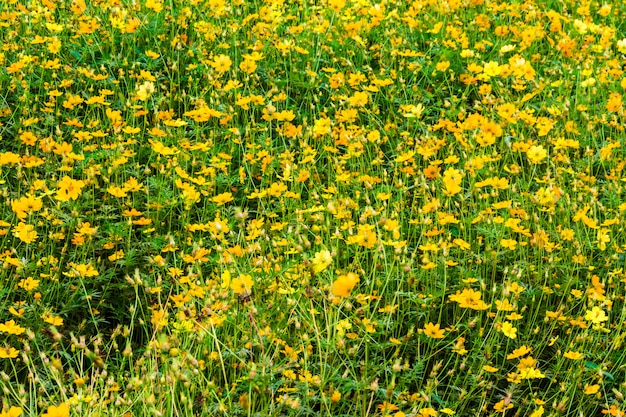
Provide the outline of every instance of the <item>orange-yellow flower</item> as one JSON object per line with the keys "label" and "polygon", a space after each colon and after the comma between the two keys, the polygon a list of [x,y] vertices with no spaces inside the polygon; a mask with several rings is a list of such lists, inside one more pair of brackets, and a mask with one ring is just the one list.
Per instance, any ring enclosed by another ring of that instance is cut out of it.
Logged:
{"label": "orange-yellow flower", "polygon": [[99,275],[98,271],[90,264],[81,264],[70,262],[69,265],[72,269],[72,272],[68,273],[65,273],[66,275],[84,277],[82,278],[89,277],[94,277]]}
{"label": "orange-yellow flower", "polygon": [[40,417],[69,417],[69,413],[70,411],[69,407],[66,403],[62,403],[58,406],[50,406],[47,411],[46,413],[42,414],[42,416]]}
{"label": "orange-yellow flower", "polygon": [[331,119],[329,118],[322,118],[320,119],[319,119],[314,122],[313,131],[315,137],[323,136],[331,133],[332,126],[331,125]]}
{"label": "orange-yellow flower", "polygon": [[506,359],[509,360],[515,359],[522,356],[526,355],[528,353],[532,352],[532,348],[524,345],[519,348],[514,350],[511,354],[507,355]]}
{"label": "orange-yellow flower", "polygon": [[211,200],[220,206],[234,200],[234,198],[230,192],[226,192],[215,196]]}
{"label": "orange-yellow flower", "polygon": [[332,290],[334,295],[340,297],[345,297],[349,296],[350,292],[356,285],[359,281],[358,275],[352,272],[348,272],[347,274],[341,275],[334,281]]}
{"label": "orange-yellow flower", "polygon": [[80,180],[75,180],[65,175],[57,185],[58,189],[56,194],[56,198],[61,201],[76,200],[79,196],[83,187],[86,185],[84,181]]}
{"label": "orange-yellow flower", "polygon": [[213,61],[209,62],[209,66],[210,64],[216,71],[220,72],[224,72],[229,70],[232,64],[232,61],[229,56],[223,54],[219,54]]}
{"label": "orange-yellow flower", "polygon": [[569,351],[568,351],[563,354],[563,356],[566,358],[573,360],[579,360],[583,358],[584,356],[581,352]]}
{"label": "orange-yellow flower", "polygon": [[464,308],[468,308],[476,310],[486,310],[489,306],[485,302],[481,300],[481,293],[476,291],[472,289],[467,288],[462,291],[457,291],[456,294],[448,296],[450,300],[459,303],[459,307]]}
{"label": "orange-yellow flower", "polygon": [[445,60],[441,60],[443,61],[439,61],[436,65],[436,68],[437,70],[442,72],[447,70],[450,66],[450,62]]}
{"label": "orange-yellow flower", "polygon": [[28,213],[40,210],[43,206],[42,200],[40,198],[29,195],[11,201],[11,208],[13,212],[15,212],[19,219],[23,220],[26,219]]}
{"label": "orange-yellow flower", "polygon": [[460,193],[462,190],[460,185],[464,176],[462,172],[454,168],[450,167],[444,171],[442,180],[445,188],[443,191],[447,196],[451,196]]}
{"label": "orange-yellow flower", "polygon": [[27,224],[20,222],[17,226],[13,228],[13,233],[15,237],[28,244],[33,242],[38,238],[38,234],[33,225]]}

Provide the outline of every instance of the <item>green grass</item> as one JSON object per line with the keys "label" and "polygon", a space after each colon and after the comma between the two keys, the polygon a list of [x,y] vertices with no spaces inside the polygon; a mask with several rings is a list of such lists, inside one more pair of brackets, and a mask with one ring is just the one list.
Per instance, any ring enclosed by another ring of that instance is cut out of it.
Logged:
{"label": "green grass", "polygon": [[446,416],[620,416],[624,414],[626,250],[624,187],[624,76],[626,6],[622,2],[384,1],[268,1],[100,2],[0,1],[0,195],[0,416]]}

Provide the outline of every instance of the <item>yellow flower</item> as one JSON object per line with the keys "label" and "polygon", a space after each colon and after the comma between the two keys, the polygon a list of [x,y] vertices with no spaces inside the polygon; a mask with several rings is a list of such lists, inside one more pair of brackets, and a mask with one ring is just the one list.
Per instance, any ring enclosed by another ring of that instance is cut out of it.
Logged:
{"label": "yellow flower", "polygon": [[34,290],[38,287],[40,280],[36,280],[31,277],[27,277],[26,279],[22,279],[18,284],[18,287],[20,287],[29,292],[33,291]]}
{"label": "yellow flower", "polygon": [[[17,357],[19,353],[20,352],[12,347],[3,347],[5,348],[0,348],[0,359],[12,359]],[[4,417],[4,414],[0,413],[0,417]]]}
{"label": "yellow flower", "polygon": [[514,250],[515,249],[517,245],[517,241],[514,239],[503,239],[500,241],[500,245],[510,250]]}
{"label": "yellow flower", "polygon": [[486,63],[483,67],[483,74],[488,78],[494,77],[499,75],[501,71],[501,68],[497,62],[493,61]]}
{"label": "yellow flower", "polygon": [[358,275],[352,272],[350,272],[344,275],[341,275],[334,281],[332,290],[334,295],[340,297],[345,297],[349,296],[350,292],[355,286],[359,281]]}
{"label": "yellow flower", "polygon": [[343,319],[336,324],[335,327],[337,331],[339,336],[344,336],[346,331],[346,330],[350,330],[352,327],[352,323],[347,319]]}
{"label": "yellow flower", "polygon": [[508,299],[503,299],[505,300],[497,300],[495,301],[496,307],[498,311],[515,311],[515,307],[513,304],[512,305]]}
{"label": "yellow flower", "polygon": [[127,196],[127,193],[125,189],[121,187],[114,185],[107,187],[107,192],[115,197],[119,198],[123,198]]}
{"label": "yellow flower", "polygon": [[485,365],[481,368],[485,371],[491,373],[497,372],[499,369],[489,365]]}
{"label": "yellow flower", "polygon": [[57,185],[58,189],[56,194],[56,198],[61,201],[76,200],[80,194],[83,187],[86,185],[84,181],[80,180],[75,180],[65,175]]}
{"label": "yellow flower", "polygon": [[590,310],[586,311],[585,318],[585,319],[593,324],[598,325],[605,321],[609,320],[608,319],[605,312],[600,308],[596,306],[595,306]]}
{"label": "yellow flower", "polygon": [[230,287],[235,294],[250,293],[254,284],[253,280],[251,276],[247,274],[242,274],[230,282]]}
{"label": "yellow flower", "polygon": [[365,106],[368,102],[369,98],[369,94],[366,92],[359,92],[357,91],[348,100],[351,106]]}
{"label": "yellow flower", "polygon": [[161,12],[163,9],[163,4],[161,1],[155,0],[147,0],[146,3],[146,8],[148,8],[152,10],[157,13]]}
{"label": "yellow flower", "polygon": [[606,250],[606,243],[610,242],[611,238],[610,239],[609,232],[610,230],[606,228],[602,228],[597,231],[597,234],[598,248],[603,251]]}
{"label": "yellow flower", "polygon": [[443,72],[447,70],[450,66],[450,62],[445,60],[441,61],[439,61],[436,65],[437,72],[438,71]]}
{"label": "yellow flower", "polygon": [[590,385],[586,384],[584,390],[584,394],[589,395],[593,395],[599,392],[600,388],[600,385],[598,384]]}
{"label": "yellow flower", "polygon": [[442,180],[445,188],[443,191],[447,196],[451,196],[460,193],[462,190],[460,186],[463,178],[462,172],[454,168],[450,167],[444,171]]}
{"label": "yellow flower", "polygon": [[517,329],[509,322],[507,321],[502,323],[502,327],[501,330],[503,334],[507,337],[512,339],[516,339],[517,335]]}
{"label": "yellow flower", "polygon": [[324,249],[316,253],[313,258],[312,263],[313,272],[317,274],[327,268],[332,262],[332,258],[329,250]]}
{"label": "yellow flower", "polygon": [[62,403],[58,406],[50,406],[47,411],[47,413],[43,413],[41,417],[69,417],[69,411],[70,411],[69,407],[66,403]]}
{"label": "yellow flower", "polygon": [[224,289],[229,288],[231,283],[231,275],[230,271],[226,270],[222,273],[221,278],[221,288]]}
{"label": "yellow flower", "polygon": [[47,323],[54,326],[62,326],[64,321],[61,317],[55,316],[48,312],[45,312],[45,313],[41,315],[41,318]]}
{"label": "yellow flower", "polygon": [[136,94],[135,98],[141,101],[145,101],[149,99],[151,95],[155,92],[155,86],[154,82],[150,81],[145,81],[141,84],[136,86]]}
{"label": "yellow flower", "polygon": [[539,164],[540,163],[546,158],[548,154],[547,150],[540,145],[533,145],[528,149],[527,153],[527,157],[531,163],[535,164]]}
{"label": "yellow flower", "polygon": [[38,234],[33,225],[27,224],[20,222],[17,226],[13,228],[13,233],[15,237],[28,244],[33,242],[38,238]]}
{"label": "yellow flower", "polygon": [[160,154],[160,155],[167,156],[176,154],[179,151],[175,148],[174,148],[166,146],[161,142],[157,140],[155,140],[149,139],[148,141],[150,144],[153,151]]}
{"label": "yellow flower", "polygon": [[230,192],[226,192],[217,195],[212,198],[213,203],[214,202],[219,206],[221,206],[229,202],[234,200],[234,198]]}
{"label": "yellow flower", "polygon": [[42,200],[40,198],[29,195],[25,196],[27,197],[22,197],[19,199],[11,201],[11,208],[13,212],[15,212],[19,219],[24,220],[27,216],[27,214],[31,212],[40,210],[43,206]]}
{"label": "yellow flower", "polygon": [[481,293],[476,291],[472,289],[466,288],[462,292],[458,291],[454,295],[450,295],[449,298],[452,301],[459,303],[459,307],[464,308],[469,308],[475,310],[485,310],[490,307],[485,302],[481,300]]}
{"label": "yellow flower", "polygon": [[498,412],[499,413],[503,413],[507,410],[513,408],[514,406],[512,403],[502,400],[497,403],[493,406],[494,411]]}
{"label": "yellow flower", "polygon": [[90,264],[79,264],[72,262],[68,264],[72,269],[72,273],[63,273],[66,275],[77,276],[85,278],[86,277],[94,277],[99,275],[98,271]]}
{"label": "yellow flower", "polygon": [[255,72],[257,68],[257,65],[255,61],[247,59],[245,59],[240,63],[239,68],[244,72],[248,74],[251,74]]}
{"label": "yellow flower", "polygon": [[438,324],[434,324],[430,322],[425,325],[425,326],[423,330],[426,335],[432,338],[439,339],[444,338],[445,331],[444,329],[440,329],[440,325]]}
{"label": "yellow flower", "polygon": [[522,379],[527,379],[544,378],[545,376],[539,369],[533,368],[525,368],[520,371],[519,377]]}
{"label": "yellow flower", "polygon": [[11,408],[4,412],[0,412],[0,417],[17,417],[21,415],[23,411],[21,407],[12,406]]}
{"label": "yellow flower", "polygon": [[507,355],[506,359],[509,360],[515,359],[525,355],[528,353],[532,352],[532,348],[531,348],[524,345],[519,348],[514,350],[511,354]]}
{"label": "yellow flower", "polygon": [[209,63],[216,71],[221,72],[225,72],[229,70],[232,64],[232,60],[227,55],[221,54],[220,53],[214,60]]}
{"label": "yellow flower", "polygon": [[464,354],[468,353],[468,350],[466,349],[464,344],[466,339],[463,337],[459,337],[452,348],[452,352],[456,353],[460,355],[464,355]]}
{"label": "yellow flower", "polygon": [[419,410],[419,414],[415,417],[435,417],[439,414],[437,412],[434,408],[430,407],[425,407],[427,408],[422,408]]}
{"label": "yellow flower", "polygon": [[570,359],[575,360],[579,360],[583,358],[584,356],[583,354],[579,352],[569,351],[563,354],[564,357]]}
{"label": "yellow flower", "polygon": [[369,249],[373,247],[377,242],[378,238],[373,225],[366,224],[364,225],[359,225],[358,230],[356,235],[351,236],[346,239],[346,243],[351,244],[358,244]]}
{"label": "yellow flower", "polygon": [[0,332],[15,335],[19,335],[25,332],[26,329],[16,324],[14,320],[11,320],[4,323],[5,324],[0,324]]}

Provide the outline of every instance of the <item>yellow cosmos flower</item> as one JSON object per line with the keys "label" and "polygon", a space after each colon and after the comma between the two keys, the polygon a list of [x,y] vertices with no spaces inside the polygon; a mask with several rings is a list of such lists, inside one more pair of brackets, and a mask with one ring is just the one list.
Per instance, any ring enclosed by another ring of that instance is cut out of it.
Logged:
{"label": "yellow cosmos flower", "polygon": [[251,292],[254,282],[251,276],[247,274],[242,274],[230,282],[230,287],[235,294],[240,294],[247,293]]}
{"label": "yellow cosmos flower", "polygon": [[485,371],[490,373],[494,373],[498,371],[500,369],[489,365],[485,365],[481,368]]}
{"label": "yellow cosmos flower", "polygon": [[212,198],[212,201],[216,203],[219,207],[229,202],[234,200],[233,194],[229,192],[225,192],[217,195]]}
{"label": "yellow cosmos flower", "polygon": [[529,417],[539,417],[543,416],[544,411],[544,407],[542,406],[541,406],[535,410],[531,413]]}
{"label": "yellow cosmos flower", "polygon": [[584,356],[582,353],[573,351],[568,351],[563,354],[564,357],[570,359],[575,360],[579,360],[583,358]]}
{"label": "yellow cosmos flower", "polygon": [[516,328],[509,322],[507,321],[502,323],[501,332],[507,337],[512,339],[516,339],[517,335],[517,328]]}
{"label": "yellow cosmos flower", "polygon": [[532,352],[532,348],[524,345],[519,348],[514,350],[511,354],[507,355],[506,359],[509,360],[515,359],[523,356],[531,352]]}
{"label": "yellow cosmos flower", "polygon": [[29,244],[33,242],[38,238],[38,234],[33,225],[27,224],[20,222],[17,226],[13,228],[13,235],[19,239],[23,242]]}
{"label": "yellow cosmos flower", "polygon": [[40,417],[69,417],[70,410],[68,405],[66,403],[62,403],[58,406],[50,406],[47,411],[46,413],[42,414],[42,416]]}
{"label": "yellow cosmos flower", "polygon": [[228,71],[231,67],[232,66],[232,62],[231,58],[226,55],[222,54],[219,54],[213,61],[209,62],[209,64],[214,69],[219,72],[224,72]]}
{"label": "yellow cosmos flower", "polygon": [[313,272],[317,274],[327,268],[332,262],[331,252],[325,249],[315,253],[313,260],[312,261],[312,266]]}
{"label": "yellow cosmos flower", "polygon": [[76,200],[79,196],[83,187],[86,185],[84,181],[80,180],[75,180],[65,175],[57,185],[58,189],[56,195],[56,199],[62,201]]}
{"label": "yellow cosmos flower", "polygon": [[449,296],[449,299],[458,303],[460,308],[469,308],[475,310],[485,310],[490,307],[485,302],[481,300],[481,293],[476,291],[472,289],[467,288],[462,291],[457,291],[456,294]]}
{"label": "yellow cosmos flower", "polygon": [[355,286],[359,281],[358,275],[352,272],[350,272],[344,275],[341,275],[334,281],[332,290],[334,295],[340,297],[345,297],[349,296],[350,292]]}
{"label": "yellow cosmos flower", "polygon": [[438,324],[434,324],[430,322],[425,325],[425,326],[423,330],[425,335],[426,335],[432,338],[439,339],[444,338],[445,331],[444,329],[440,329],[440,325]]}
{"label": "yellow cosmos flower", "polygon": [[527,153],[527,157],[529,161],[533,164],[538,164],[542,162],[548,155],[547,150],[543,146],[539,145],[533,145],[528,149]]}
{"label": "yellow cosmos flower", "polygon": [[17,215],[19,219],[24,220],[30,212],[39,211],[43,206],[42,200],[40,198],[28,195],[11,201],[11,208],[13,212]]}
{"label": "yellow cosmos flower", "polygon": [[16,324],[14,320],[10,320],[2,324],[0,324],[0,333],[5,333],[13,335],[19,335],[25,332],[27,330],[26,329]]}
{"label": "yellow cosmos flower", "polygon": [[608,320],[608,318],[606,314],[600,307],[595,306],[590,310],[586,311],[585,318],[585,319],[593,324],[598,325],[602,323],[603,322]]}
{"label": "yellow cosmos flower", "polygon": [[[12,347],[3,347],[5,348],[0,348],[0,359],[13,359],[17,357],[19,353],[19,351]],[[4,413],[0,413],[0,417],[2,417],[5,415]],[[5,414],[8,416],[8,415],[12,415],[14,414]],[[20,410],[20,413],[14,415],[19,415],[21,412]]]}
{"label": "yellow cosmos flower", "polygon": [[94,277],[99,275],[98,271],[90,264],[81,264],[70,262],[69,265],[72,269],[72,272],[64,273],[66,275],[84,277],[82,278],[89,277]]}

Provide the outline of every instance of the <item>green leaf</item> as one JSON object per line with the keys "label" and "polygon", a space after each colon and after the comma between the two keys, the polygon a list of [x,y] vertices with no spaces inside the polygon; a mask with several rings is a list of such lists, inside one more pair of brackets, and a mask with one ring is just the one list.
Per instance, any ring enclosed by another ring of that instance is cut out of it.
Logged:
{"label": "green leaf", "polygon": [[445,405],[441,398],[435,393],[431,393],[431,398],[433,398],[439,405],[444,406],[446,406]]}
{"label": "green leaf", "polygon": [[614,377],[611,373],[604,371],[602,371],[602,374],[606,377],[613,381],[614,381]]}

